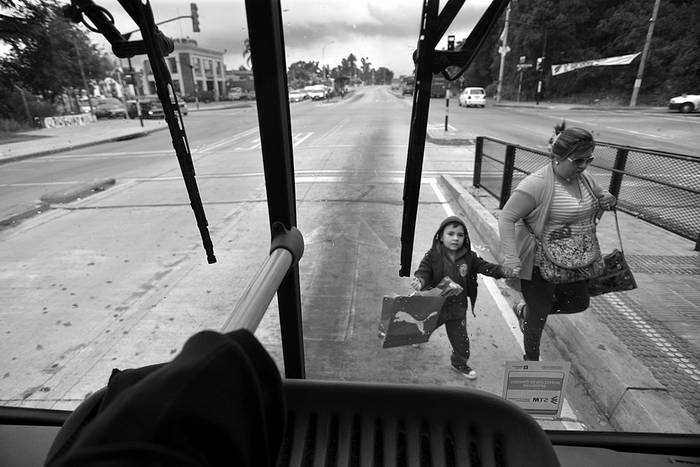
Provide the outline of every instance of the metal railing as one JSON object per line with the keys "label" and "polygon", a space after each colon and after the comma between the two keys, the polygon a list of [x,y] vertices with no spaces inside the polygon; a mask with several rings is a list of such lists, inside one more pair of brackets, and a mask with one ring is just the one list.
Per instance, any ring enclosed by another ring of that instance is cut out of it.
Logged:
{"label": "metal railing", "polygon": [[[664,229],[696,242],[695,250],[700,252],[700,157],[676,154],[608,143],[598,142],[594,151],[595,159],[587,170],[601,186],[606,187],[618,200],[618,209]],[[476,142],[473,186],[482,188],[499,200],[499,208],[503,208],[513,189],[526,176],[549,163],[549,153],[488,137],[478,136]]]}

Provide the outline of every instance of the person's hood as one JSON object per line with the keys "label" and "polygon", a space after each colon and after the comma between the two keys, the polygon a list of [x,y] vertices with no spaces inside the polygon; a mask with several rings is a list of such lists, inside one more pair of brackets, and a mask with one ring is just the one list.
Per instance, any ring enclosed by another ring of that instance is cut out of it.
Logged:
{"label": "person's hood", "polygon": [[469,236],[468,229],[466,224],[463,220],[456,216],[449,216],[442,221],[437,231],[433,238],[433,247],[438,248],[442,245],[440,239],[445,227],[449,224],[455,223],[455,222],[460,224],[463,226],[465,233],[465,240],[463,246],[467,251],[471,250],[471,244]]}

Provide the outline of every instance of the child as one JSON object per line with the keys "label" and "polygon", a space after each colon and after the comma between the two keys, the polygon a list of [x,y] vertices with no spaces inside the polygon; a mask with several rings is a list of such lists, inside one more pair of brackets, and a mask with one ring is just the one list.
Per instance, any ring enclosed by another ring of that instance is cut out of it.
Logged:
{"label": "child", "polygon": [[[448,337],[453,349],[451,360],[452,367],[468,379],[476,379],[476,372],[467,364],[470,354],[470,345],[466,325],[467,296],[471,303],[473,315],[477,292],[477,274],[481,273],[496,278],[506,277],[506,272],[502,266],[485,261],[472,251],[465,223],[455,215],[443,220],[434,237],[432,247],[425,255],[415,273],[411,285],[416,290],[432,289],[440,284],[447,298],[440,312],[438,326],[444,322]],[[444,278],[451,279],[444,288],[440,283]]]}

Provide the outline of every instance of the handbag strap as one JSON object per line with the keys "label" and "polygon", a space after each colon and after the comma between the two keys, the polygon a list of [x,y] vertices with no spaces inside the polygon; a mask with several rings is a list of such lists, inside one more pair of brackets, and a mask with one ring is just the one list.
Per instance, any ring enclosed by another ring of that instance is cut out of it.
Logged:
{"label": "handbag strap", "polygon": [[620,229],[619,226],[618,218],[617,213],[617,209],[613,206],[611,210],[612,210],[615,218],[615,222],[617,234],[620,246],[620,251],[624,254]]}

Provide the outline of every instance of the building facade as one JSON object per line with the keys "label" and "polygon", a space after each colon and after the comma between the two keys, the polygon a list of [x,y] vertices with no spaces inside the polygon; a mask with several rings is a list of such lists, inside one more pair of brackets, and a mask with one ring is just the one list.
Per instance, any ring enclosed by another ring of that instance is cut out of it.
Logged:
{"label": "building facade", "polygon": [[[225,78],[225,69],[223,59],[223,52],[199,47],[196,40],[188,39],[174,39],[174,52],[164,59],[170,72],[175,92],[184,97],[193,97],[196,92],[200,99],[222,100],[226,94]],[[155,83],[149,61],[146,57],[143,62],[143,87],[146,94],[156,95]]]}

